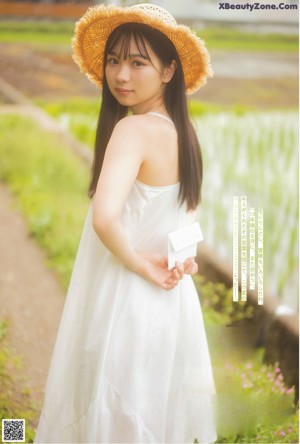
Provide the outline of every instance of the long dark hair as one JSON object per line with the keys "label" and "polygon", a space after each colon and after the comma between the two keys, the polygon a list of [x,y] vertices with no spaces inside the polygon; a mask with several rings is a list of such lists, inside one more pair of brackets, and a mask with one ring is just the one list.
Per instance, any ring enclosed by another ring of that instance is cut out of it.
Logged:
{"label": "long dark hair", "polygon": [[179,57],[173,43],[161,32],[146,25],[135,23],[126,23],[115,29],[110,35],[106,44],[103,67],[103,80],[102,103],[97,126],[95,149],[91,181],[89,189],[89,196],[92,197],[95,192],[102,166],[106,148],[116,123],[128,114],[128,108],[119,104],[109,90],[105,74],[105,68],[107,60],[107,54],[112,52],[117,44],[121,43],[120,53],[125,57],[128,55],[131,37],[133,37],[138,49],[143,56],[151,61],[144,42],[147,42],[164,66],[169,66],[172,60],[176,60],[177,68],[171,81],[166,84],[164,98],[166,109],[176,127],[178,138],[179,162],[179,179],[180,183],[179,194],[179,204],[186,202],[188,209],[195,209],[201,199],[201,189],[203,172],[201,151],[195,131],[189,119],[183,72]]}

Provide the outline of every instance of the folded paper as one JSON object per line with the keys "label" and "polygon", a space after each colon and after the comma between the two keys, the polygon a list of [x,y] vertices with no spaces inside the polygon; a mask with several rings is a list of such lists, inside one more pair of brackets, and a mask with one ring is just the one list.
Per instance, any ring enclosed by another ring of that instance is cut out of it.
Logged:
{"label": "folded paper", "polygon": [[168,233],[168,270],[174,267],[176,262],[182,263],[190,257],[195,257],[197,253],[197,243],[203,240],[203,235],[200,226],[198,222],[189,225],[181,228],[172,232]]}

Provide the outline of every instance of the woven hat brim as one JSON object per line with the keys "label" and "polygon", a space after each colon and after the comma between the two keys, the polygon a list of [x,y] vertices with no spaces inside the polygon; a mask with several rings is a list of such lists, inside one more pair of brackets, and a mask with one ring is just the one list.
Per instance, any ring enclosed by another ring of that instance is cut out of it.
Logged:
{"label": "woven hat brim", "polygon": [[80,68],[92,82],[101,88],[103,79],[103,72],[104,52],[106,43],[109,36],[114,29],[123,24],[131,22],[145,24],[154,28],[165,34],[173,43],[178,53],[183,68],[186,90],[188,94],[193,93],[207,82],[207,78],[212,77],[213,73],[210,62],[210,57],[203,40],[197,37],[191,29],[184,25],[170,25],[157,18],[147,15],[141,11],[129,7],[123,8],[112,5],[99,5],[94,7],[90,7],[85,14],[76,24],[74,36],[72,40],[73,58]]}

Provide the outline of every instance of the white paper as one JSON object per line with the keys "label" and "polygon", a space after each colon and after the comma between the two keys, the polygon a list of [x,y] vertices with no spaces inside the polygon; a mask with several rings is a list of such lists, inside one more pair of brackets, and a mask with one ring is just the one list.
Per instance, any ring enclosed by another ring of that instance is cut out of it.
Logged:
{"label": "white paper", "polygon": [[203,235],[200,226],[198,222],[187,226],[186,226],[172,232],[168,233],[168,270],[174,267],[176,262],[182,263],[190,257],[195,257],[197,253],[197,243],[203,240]]}

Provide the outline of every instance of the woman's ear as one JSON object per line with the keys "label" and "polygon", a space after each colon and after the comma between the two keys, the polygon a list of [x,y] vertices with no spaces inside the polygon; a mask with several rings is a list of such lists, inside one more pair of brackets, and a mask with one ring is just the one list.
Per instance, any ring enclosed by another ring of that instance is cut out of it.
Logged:
{"label": "woman's ear", "polygon": [[172,60],[171,64],[168,66],[164,68],[163,73],[163,82],[166,83],[170,82],[173,77],[175,72],[177,68],[177,64],[175,60]]}

